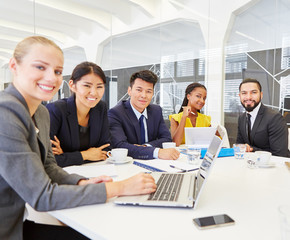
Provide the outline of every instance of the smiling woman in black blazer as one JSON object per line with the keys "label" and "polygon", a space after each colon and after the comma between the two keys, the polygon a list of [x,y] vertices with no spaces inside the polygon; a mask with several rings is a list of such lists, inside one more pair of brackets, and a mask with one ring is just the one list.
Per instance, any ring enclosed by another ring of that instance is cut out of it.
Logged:
{"label": "smiling woman in black blazer", "polygon": [[73,93],[71,97],[54,102],[47,105],[50,115],[51,120],[50,137],[53,145],[52,149],[59,166],[63,167],[73,165],[80,165],[88,161],[104,160],[107,158],[106,151],[109,146],[109,129],[107,115],[107,108],[105,103],[101,99],[104,93],[106,80],[105,75],[101,68],[96,64],[89,62],[83,62],[74,68],[69,84],[70,88]]}

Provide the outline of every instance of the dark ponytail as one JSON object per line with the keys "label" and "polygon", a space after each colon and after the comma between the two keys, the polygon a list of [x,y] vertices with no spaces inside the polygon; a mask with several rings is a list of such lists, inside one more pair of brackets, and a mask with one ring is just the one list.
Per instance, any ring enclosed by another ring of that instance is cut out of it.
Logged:
{"label": "dark ponytail", "polygon": [[183,107],[188,105],[188,101],[187,96],[189,94],[196,88],[202,88],[206,90],[207,90],[205,86],[199,83],[193,83],[189,85],[188,85],[185,91],[185,96],[182,103],[181,107],[178,113],[183,112]]}

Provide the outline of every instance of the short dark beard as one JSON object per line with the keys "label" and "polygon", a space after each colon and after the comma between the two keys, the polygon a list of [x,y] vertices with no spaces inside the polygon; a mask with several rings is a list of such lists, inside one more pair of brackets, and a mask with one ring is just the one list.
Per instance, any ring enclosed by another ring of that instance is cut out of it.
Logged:
{"label": "short dark beard", "polygon": [[259,105],[260,101],[260,100],[257,102],[255,102],[253,107],[249,106],[245,106],[241,101],[242,106],[244,107],[247,112],[251,112]]}

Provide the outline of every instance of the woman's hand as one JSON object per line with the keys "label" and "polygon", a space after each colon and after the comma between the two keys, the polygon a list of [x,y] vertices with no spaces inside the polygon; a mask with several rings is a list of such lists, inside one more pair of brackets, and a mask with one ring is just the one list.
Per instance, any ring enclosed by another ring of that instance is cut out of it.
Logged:
{"label": "woman's hand", "polygon": [[111,177],[103,175],[101,176],[100,176],[88,179],[81,179],[78,183],[77,185],[81,185],[94,184],[105,182],[111,182],[113,181]]}
{"label": "woman's hand", "polygon": [[150,174],[140,173],[139,174],[119,182],[108,182],[104,184],[106,184],[107,196],[109,198],[117,196],[132,195],[144,194],[148,194],[154,192],[157,187],[154,179]]}
{"label": "woman's hand", "polygon": [[183,108],[183,116],[181,116],[185,118],[189,116],[191,112],[191,107],[189,106],[185,106],[181,107]]}
{"label": "woman's hand", "polygon": [[84,161],[85,160],[93,161],[100,160],[106,160],[107,158],[107,151],[103,151],[103,149],[111,145],[109,144],[105,144],[100,147],[96,148],[96,147],[89,148],[89,149],[85,151],[81,151],[81,153]]}
{"label": "woman's hand", "polygon": [[59,139],[55,136],[54,137],[55,140],[50,140],[50,141],[52,145],[52,151],[54,155],[58,155],[63,154],[63,151],[60,145],[60,143]]}

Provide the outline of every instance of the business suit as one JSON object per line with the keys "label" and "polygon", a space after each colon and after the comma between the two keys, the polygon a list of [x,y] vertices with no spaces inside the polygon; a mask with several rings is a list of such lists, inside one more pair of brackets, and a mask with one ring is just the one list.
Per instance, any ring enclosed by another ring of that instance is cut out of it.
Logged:
{"label": "business suit", "polygon": [[246,112],[242,114],[239,118],[238,122],[238,126],[237,143],[246,143],[253,147],[254,151],[262,150],[271,152],[274,155],[287,157],[289,156],[288,145],[288,130],[285,119],[283,118],[281,114],[265,106],[261,102],[261,105],[256,118],[250,134],[251,138],[251,143],[249,140],[246,126],[247,122],[246,117]]}
{"label": "business suit", "polygon": [[62,149],[64,153],[60,155],[55,155],[56,160],[59,166],[63,167],[73,165],[80,165],[84,163],[84,161],[80,152],[82,150],[86,150],[92,147],[99,147],[110,142],[109,127],[107,113],[107,108],[105,103],[101,100],[93,109],[92,107],[89,113],[89,120],[88,124],[90,128],[90,133],[89,146],[85,149],[80,149],[79,128],[77,116],[77,111],[75,101],[75,97],[73,94],[71,97],[54,102],[47,105],[49,111],[51,123],[50,126],[50,138],[54,140],[54,135],[60,140],[60,144]]}
{"label": "business suit", "polygon": [[[22,96],[12,84],[5,90],[0,93],[0,182],[0,239],[22,239],[22,231],[25,202],[29,203],[33,208],[39,211],[48,211],[104,202],[106,201],[106,190],[104,184],[91,184],[84,186],[76,186],[79,180],[84,177],[74,174],[70,175],[57,165],[51,150],[49,135],[49,115],[47,110],[44,106],[40,105],[37,109],[32,119],[29,112],[27,104]],[[37,133],[35,126],[37,126],[39,133]]]}
{"label": "business suit", "polygon": [[128,155],[134,158],[139,159],[153,159],[153,153],[155,148],[157,147],[161,148],[163,142],[172,141],[170,133],[163,120],[162,111],[161,107],[156,105],[150,104],[147,108],[148,119],[147,120],[148,142],[145,144],[150,144],[152,147],[137,146],[133,144],[141,145],[141,136],[139,123],[137,118],[130,104],[130,100],[120,102],[120,103],[116,106],[108,111],[108,116],[110,128],[111,136],[111,143],[114,148],[128,148]]}

